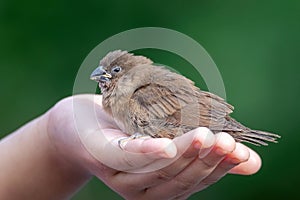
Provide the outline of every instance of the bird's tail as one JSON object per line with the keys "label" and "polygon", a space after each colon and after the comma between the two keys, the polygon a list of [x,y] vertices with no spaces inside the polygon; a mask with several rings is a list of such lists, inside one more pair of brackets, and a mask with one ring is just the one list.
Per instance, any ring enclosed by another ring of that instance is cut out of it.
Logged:
{"label": "bird's tail", "polygon": [[237,138],[236,137],[237,141],[241,142],[245,142],[253,144],[258,146],[263,145],[263,146],[267,146],[269,144],[266,142],[271,142],[275,143],[279,142],[276,140],[282,137],[276,134],[262,131],[258,130],[248,130],[250,131],[241,132]]}
{"label": "bird's tail", "polygon": [[262,146],[260,145],[267,146],[268,142],[277,143],[277,139],[281,138],[282,137],[276,134],[258,130],[253,130],[243,125],[235,120],[235,119],[228,117],[227,122],[225,126],[225,131],[226,133],[228,129],[228,133],[233,136],[234,139],[238,142],[244,142],[253,144],[257,146]]}

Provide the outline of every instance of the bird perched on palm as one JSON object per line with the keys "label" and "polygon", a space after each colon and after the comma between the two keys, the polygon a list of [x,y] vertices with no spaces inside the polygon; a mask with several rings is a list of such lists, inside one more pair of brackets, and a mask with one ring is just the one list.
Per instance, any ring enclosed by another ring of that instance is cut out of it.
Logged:
{"label": "bird perched on palm", "polygon": [[253,130],[243,125],[228,115],[233,112],[233,106],[227,103],[220,97],[209,92],[203,91],[196,87],[192,81],[181,75],[170,71],[162,66],[157,66],[149,59],[143,56],[137,56],[125,51],[117,50],[107,54],[100,62],[99,67],[94,70],[89,78],[98,82],[103,96],[102,104],[105,111],[112,116],[121,130],[128,134],[133,138],[137,136],[165,137],[172,139],[200,126],[207,127],[214,133],[223,131],[228,133],[238,142],[246,142],[258,145],[267,145],[267,142],[276,142],[280,136],[275,134],[257,130]]}

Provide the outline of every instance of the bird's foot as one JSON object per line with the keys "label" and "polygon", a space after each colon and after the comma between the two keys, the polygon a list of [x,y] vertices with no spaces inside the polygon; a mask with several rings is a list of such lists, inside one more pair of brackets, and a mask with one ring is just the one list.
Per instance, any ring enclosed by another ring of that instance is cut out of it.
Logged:
{"label": "bird's foot", "polygon": [[121,149],[123,150],[128,142],[135,139],[146,139],[151,138],[149,135],[145,135],[140,133],[136,133],[128,137],[123,137],[118,140],[118,144]]}

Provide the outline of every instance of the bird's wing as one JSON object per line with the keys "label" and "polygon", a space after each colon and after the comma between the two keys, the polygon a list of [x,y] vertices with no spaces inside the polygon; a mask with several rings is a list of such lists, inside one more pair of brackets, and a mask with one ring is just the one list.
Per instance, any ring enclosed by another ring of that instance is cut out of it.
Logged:
{"label": "bird's wing", "polygon": [[179,94],[175,93],[166,87],[161,85],[155,84],[149,84],[139,88],[135,91],[131,97],[130,102],[130,106],[136,108],[130,110],[135,110],[137,109],[145,112],[153,117],[160,118],[164,118],[173,114],[182,108],[185,104],[185,97]]}
{"label": "bird's wing", "polygon": [[[185,109],[187,105],[193,103],[193,99],[191,95],[187,94],[188,91],[184,91],[183,89],[176,89],[175,91],[164,85],[156,84],[157,83],[152,83],[139,88],[133,93],[130,99],[129,107],[130,117],[132,120],[132,126],[137,126],[137,131],[153,136],[159,132],[160,136],[164,134],[168,134],[164,137],[174,137],[169,134],[173,134],[171,130],[173,130],[179,127],[183,124],[188,124],[188,122],[182,122],[182,114]],[[167,130],[170,132],[164,131],[162,132],[162,130]],[[196,99],[196,96],[193,97]]]}
{"label": "bird's wing", "polygon": [[[150,124],[148,123],[152,123],[152,127],[164,127],[169,130],[179,126],[185,132],[200,126],[210,127],[213,130],[222,130],[226,123],[226,117],[233,111],[233,106],[227,103],[220,97],[211,93],[203,91],[193,85],[195,84],[181,75],[165,77],[158,81],[149,83],[137,88],[131,96],[129,106],[130,117],[132,120],[132,126],[137,126],[137,130],[142,127],[149,128]],[[148,130],[148,132],[152,133],[156,130]]]}
{"label": "bird's wing", "polygon": [[[203,126],[207,127],[214,131],[214,132],[218,132],[223,131],[229,129],[228,124],[228,122],[229,114],[233,112],[234,107],[226,102],[224,99],[212,93],[204,91],[199,92],[200,112],[200,125]],[[241,129],[238,127],[234,127],[234,128],[237,132]],[[232,131],[233,127],[230,128]]]}
{"label": "bird's wing", "polygon": [[233,112],[234,107],[228,103],[222,98],[212,93],[204,91],[201,91],[199,94],[199,101],[203,103],[202,104],[206,105],[207,109],[213,111],[217,118],[218,117],[223,117],[228,115]]}
{"label": "bird's wing", "polygon": [[133,124],[133,126],[146,127],[151,123],[155,126],[164,127],[170,130],[175,127],[185,128],[184,132],[200,126],[219,128],[218,125],[226,123],[225,117],[232,112],[233,108],[232,106],[228,104],[220,97],[211,93],[202,91],[194,85],[192,81],[179,74],[173,73],[162,68],[148,67],[139,71],[141,77],[141,72],[145,74],[144,78],[138,80],[143,82],[131,95],[129,103],[129,107],[128,111]]}

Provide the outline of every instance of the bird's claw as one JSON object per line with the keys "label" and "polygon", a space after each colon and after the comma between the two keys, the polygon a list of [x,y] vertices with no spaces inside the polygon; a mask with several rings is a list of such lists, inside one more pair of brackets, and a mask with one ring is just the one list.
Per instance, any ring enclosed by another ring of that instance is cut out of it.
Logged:
{"label": "bird's claw", "polygon": [[136,133],[128,137],[123,137],[118,139],[118,144],[121,149],[124,150],[127,143],[132,140],[137,139],[147,139],[151,137],[148,135],[144,135],[140,133]]}

